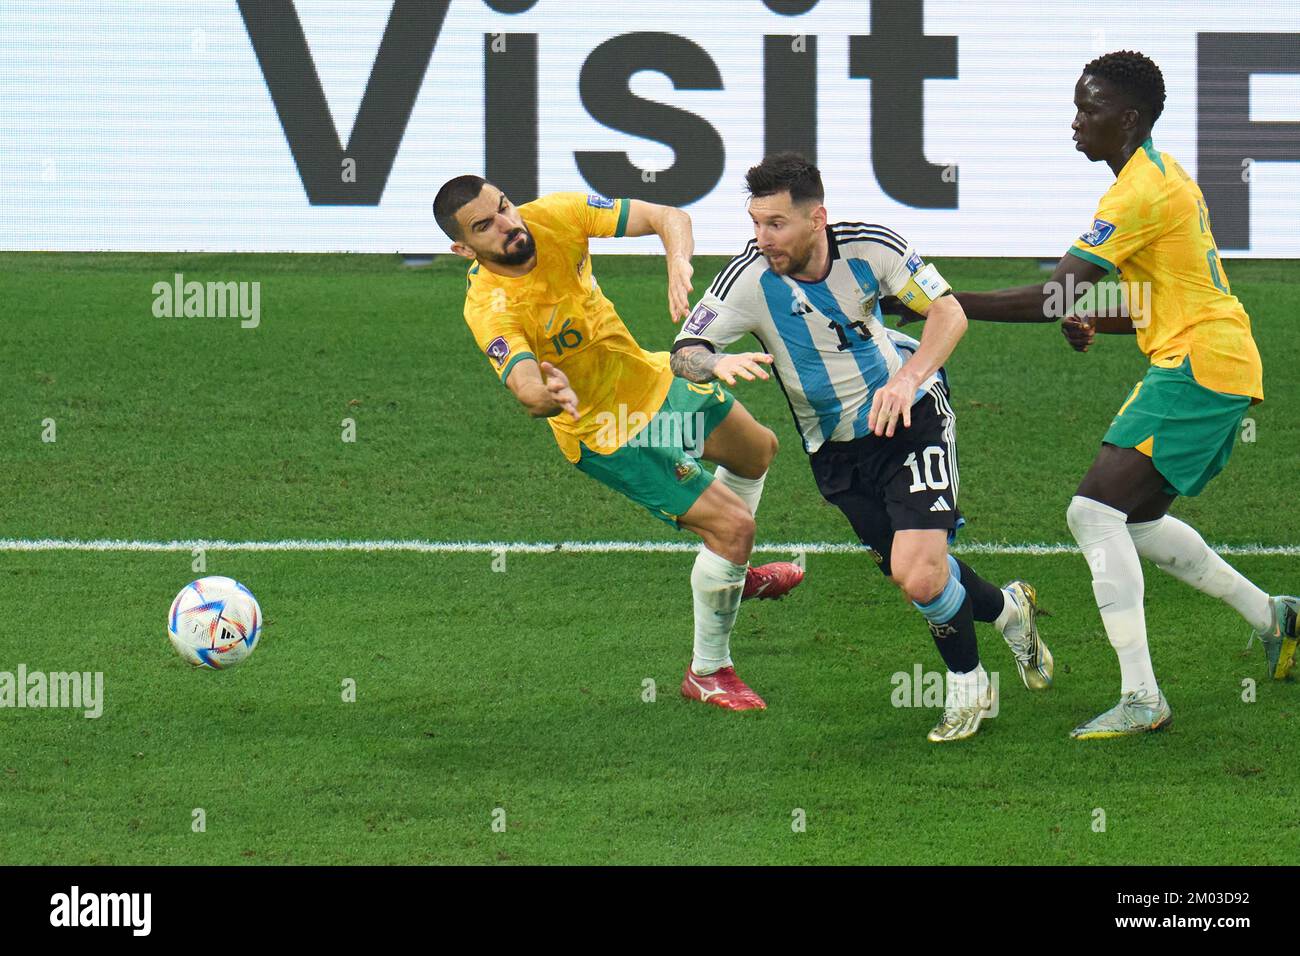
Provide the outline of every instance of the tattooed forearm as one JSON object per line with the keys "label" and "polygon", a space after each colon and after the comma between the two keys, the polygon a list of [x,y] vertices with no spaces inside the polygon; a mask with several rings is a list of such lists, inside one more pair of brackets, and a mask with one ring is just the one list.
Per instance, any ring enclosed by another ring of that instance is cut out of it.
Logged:
{"label": "tattooed forearm", "polygon": [[722,355],[711,352],[703,346],[690,346],[671,353],[670,368],[674,375],[696,383],[704,383],[714,379],[714,368]]}

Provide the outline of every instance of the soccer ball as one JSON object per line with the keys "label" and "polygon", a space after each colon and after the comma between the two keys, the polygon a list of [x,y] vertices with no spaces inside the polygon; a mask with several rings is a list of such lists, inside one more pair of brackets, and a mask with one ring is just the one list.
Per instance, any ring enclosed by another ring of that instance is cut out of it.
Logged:
{"label": "soccer ball", "polygon": [[230,668],[249,657],[256,648],[263,624],[262,614],[257,600],[246,587],[231,578],[222,576],[207,576],[189,584],[175,597],[168,618],[168,634],[172,644],[183,659],[192,665],[220,669]]}

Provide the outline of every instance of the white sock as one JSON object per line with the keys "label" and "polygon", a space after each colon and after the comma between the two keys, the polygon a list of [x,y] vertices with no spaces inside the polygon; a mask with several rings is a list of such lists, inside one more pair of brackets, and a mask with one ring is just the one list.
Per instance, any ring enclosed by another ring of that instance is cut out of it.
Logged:
{"label": "white sock", "polygon": [[767,472],[755,479],[748,479],[738,476],[719,464],[714,471],[715,477],[740,497],[752,515],[756,514],[766,477]]}
{"label": "white sock", "polygon": [[702,676],[732,665],[729,649],[729,640],[739,608],[745,581],[747,565],[737,565],[703,547],[697,555],[691,577],[694,600],[694,614],[695,626],[693,671]]}
{"label": "white sock", "polygon": [[1155,521],[1129,524],[1129,533],[1140,555],[1155,563],[1162,570],[1203,592],[1224,601],[1236,610],[1257,631],[1267,631],[1273,628],[1273,613],[1268,595],[1229,565],[1207,545],[1197,531],[1178,519],[1167,515]]}
{"label": "white sock", "polygon": [[1158,689],[1149,653],[1143,608],[1144,584],[1138,552],[1126,526],[1126,516],[1118,510],[1088,498],[1074,496],[1067,511],[1067,522],[1091,569],[1093,590],[1108,638],[1119,659],[1123,694],[1135,692],[1141,697],[1156,697]]}
{"label": "white sock", "polygon": [[994,623],[998,631],[1008,639],[1018,639],[1021,631],[1018,606],[1007,589],[1002,589],[1004,600],[1004,608]]}
{"label": "white sock", "polygon": [[965,673],[948,672],[946,677],[947,689],[945,705],[971,706],[979,696],[987,692],[989,685],[989,677],[982,664],[973,670]]}

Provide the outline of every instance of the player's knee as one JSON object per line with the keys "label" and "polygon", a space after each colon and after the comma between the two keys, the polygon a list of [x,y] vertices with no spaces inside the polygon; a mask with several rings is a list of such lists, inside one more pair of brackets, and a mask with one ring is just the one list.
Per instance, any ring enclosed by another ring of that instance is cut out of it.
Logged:
{"label": "player's knee", "polygon": [[754,517],[743,504],[731,510],[728,521],[731,537],[736,546],[742,548],[747,552],[752,548],[756,532],[756,523]]}
{"label": "player's knee", "polygon": [[1067,508],[1066,515],[1067,524],[1076,541],[1092,540],[1125,528],[1125,517],[1109,506],[1083,496],[1075,495]]}
{"label": "player's knee", "polygon": [[905,582],[903,588],[906,597],[911,601],[917,604],[928,604],[942,593],[945,582],[936,581],[934,577],[928,575],[918,576],[909,577]]}
{"label": "player's knee", "polygon": [[950,573],[946,562],[937,566],[929,563],[919,563],[901,570],[896,570],[892,576],[895,582],[909,600],[921,604],[929,603],[944,590]]}
{"label": "player's knee", "polygon": [[1071,500],[1066,510],[1066,518],[1067,524],[1072,534],[1077,539],[1082,531],[1084,524],[1084,515],[1085,509],[1080,506],[1081,497],[1075,496]]}
{"label": "player's knee", "polygon": [[765,429],[767,442],[765,455],[762,460],[764,473],[766,471],[778,453],[779,447],[779,442],[775,433],[769,429]]}
{"label": "player's knee", "polygon": [[734,503],[725,504],[702,532],[707,547],[737,563],[743,563],[751,552],[756,531],[756,525],[753,517],[743,503],[738,500]]}

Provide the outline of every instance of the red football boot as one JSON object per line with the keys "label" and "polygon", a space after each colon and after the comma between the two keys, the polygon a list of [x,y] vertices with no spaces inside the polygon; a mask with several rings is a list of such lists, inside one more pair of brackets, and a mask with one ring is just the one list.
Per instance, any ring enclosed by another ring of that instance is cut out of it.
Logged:
{"label": "red football boot", "polygon": [[754,598],[763,599],[778,599],[797,587],[804,577],[804,570],[798,565],[792,562],[775,562],[756,567],[747,568],[745,584],[741,600]]}
{"label": "red football boot", "polygon": [[697,675],[689,666],[680,690],[684,697],[730,710],[766,710],[766,703],[737,676],[733,667],[726,667],[706,676]]}

